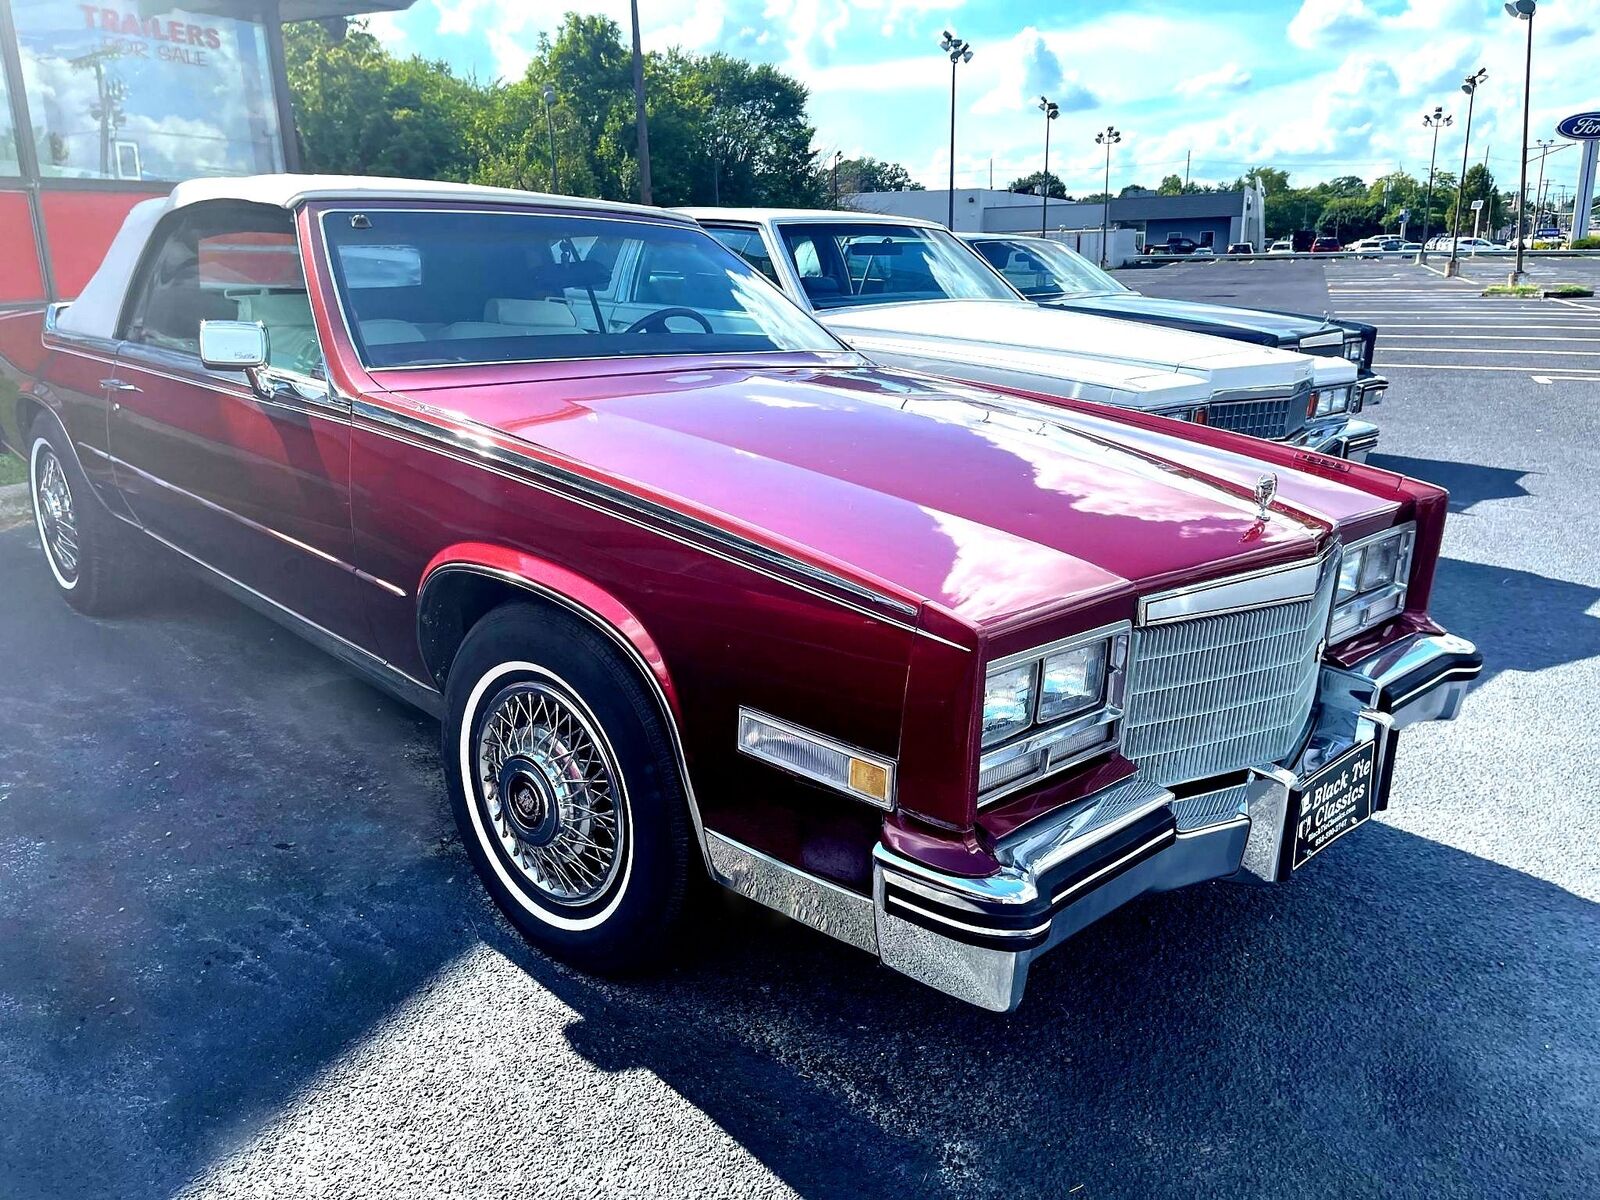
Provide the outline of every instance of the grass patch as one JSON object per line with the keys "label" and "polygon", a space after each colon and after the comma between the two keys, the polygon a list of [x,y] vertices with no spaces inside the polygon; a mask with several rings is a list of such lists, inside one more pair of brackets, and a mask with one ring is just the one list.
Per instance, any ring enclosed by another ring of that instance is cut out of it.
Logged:
{"label": "grass patch", "polygon": [[1536,285],[1525,284],[1513,285],[1500,284],[1490,286],[1484,289],[1482,295],[1486,297],[1539,298],[1543,295],[1543,289]]}
{"label": "grass patch", "polygon": [[1574,299],[1579,298],[1588,298],[1594,295],[1594,289],[1585,285],[1573,284],[1562,284],[1544,290],[1544,296],[1552,298]]}
{"label": "grass patch", "polygon": [[25,465],[20,459],[8,452],[0,451],[0,487],[25,482],[27,475]]}

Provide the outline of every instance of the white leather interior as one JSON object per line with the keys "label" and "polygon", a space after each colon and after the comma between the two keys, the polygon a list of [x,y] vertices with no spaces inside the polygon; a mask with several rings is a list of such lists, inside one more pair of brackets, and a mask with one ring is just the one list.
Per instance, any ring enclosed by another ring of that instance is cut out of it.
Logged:
{"label": "white leather interior", "polygon": [[369,345],[384,345],[413,342],[421,342],[426,340],[422,331],[418,326],[410,322],[394,319],[374,319],[360,322],[360,331],[364,342]]}

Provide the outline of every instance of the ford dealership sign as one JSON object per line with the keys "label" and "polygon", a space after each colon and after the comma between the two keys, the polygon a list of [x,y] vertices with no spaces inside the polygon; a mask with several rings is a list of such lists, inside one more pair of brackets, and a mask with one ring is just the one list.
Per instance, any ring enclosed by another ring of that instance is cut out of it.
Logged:
{"label": "ford dealership sign", "polygon": [[1568,139],[1579,140],[1600,140],[1600,112],[1586,112],[1570,116],[1557,124],[1557,132]]}

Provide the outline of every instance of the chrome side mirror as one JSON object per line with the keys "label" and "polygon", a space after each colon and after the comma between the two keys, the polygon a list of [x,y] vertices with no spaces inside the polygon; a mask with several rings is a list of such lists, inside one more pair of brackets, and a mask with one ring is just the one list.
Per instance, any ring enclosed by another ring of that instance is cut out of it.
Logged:
{"label": "chrome side mirror", "polygon": [[265,366],[268,360],[268,333],[261,323],[229,320],[201,320],[199,331],[199,351],[202,364],[210,369],[254,371]]}

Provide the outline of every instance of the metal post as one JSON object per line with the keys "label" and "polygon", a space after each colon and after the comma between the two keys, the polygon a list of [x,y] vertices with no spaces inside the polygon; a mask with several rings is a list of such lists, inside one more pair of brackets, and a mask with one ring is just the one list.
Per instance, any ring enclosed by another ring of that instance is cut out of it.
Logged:
{"label": "metal post", "polygon": [[1109,188],[1109,167],[1112,141],[1107,137],[1106,144],[1106,159],[1104,185],[1104,194],[1100,264],[1102,269],[1106,269],[1108,265],[1108,247],[1110,195]]}
{"label": "metal post", "polygon": [[639,169],[640,203],[647,205],[653,204],[652,194],[649,146],[644,85],[643,62],[637,0],[630,0],[632,27],[632,63],[635,98]]}
{"label": "metal post", "polygon": [[264,0],[259,10],[265,36],[268,66],[280,135],[285,172],[298,173],[302,170],[300,150],[291,94],[287,76],[285,54],[282,35],[282,21],[278,0]]}
{"label": "metal post", "polygon": [[1486,72],[1481,70],[1468,78],[1462,87],[1469,97],[1469,107],[1463,143],[1461,175],[1458,180],[1458,192],[1452,225],[1451,252],[1446,274],[1449,278],[1459,274],[1459,232],[1461,220],[1462,206],[1465,200],[1465,184],[1476,88],[1482,82]]}
{"label": "metal post", "polygon": [[1041,238],[1047,235],[1048,223],[1047,219],[1049,192],[1049,180],[1048,163],[1050,132],[1050,119],[1047,111],[1045,125],[1044,168],[1041,180]]}
{"label": "metal post", "polygon": [[553,125],[552,104],[555,98],[554,88],[546,84],[541,91],[546,113],[550,165],[551,193],[559,193],[560,189],[558,165]]}
{"label": "metal post", "polygon": [[1533,43],[1533,11],[1526,15],[1527,29],[1525,64],[1525,79],[1521,161],[1519,184],[1519,208],[1517,228],[1515,265],[1509,281],[1513,286],[1522,280],[1525,257],[1525,239],[1522,234],[1523,217],[1526,211],[1527,169],[1527,155],[1531,98],[1531,59]]}
{"label": "metal post", "polygon": [[1451,123],[1453,119],[1443,113],[1442,106],[1437,106],[1432,114],[1425,114],[1423,123],[1433,129],[1433,138],[1423,218],[1423,227],[1420,242],[1422,248],[1418,253],[1417,264],[1426,263],[1428,236],[1430,230],[1432,194],[1435,175],[1438,137],[1440,128]]}
{"label": "metal post", "polygon": [[949,143],[949,169],[947,226],[953,231],[954,223],[955,137],[956,105],[956,77],[958,58],[951,57],[951,89]]}

